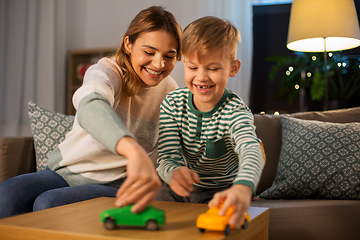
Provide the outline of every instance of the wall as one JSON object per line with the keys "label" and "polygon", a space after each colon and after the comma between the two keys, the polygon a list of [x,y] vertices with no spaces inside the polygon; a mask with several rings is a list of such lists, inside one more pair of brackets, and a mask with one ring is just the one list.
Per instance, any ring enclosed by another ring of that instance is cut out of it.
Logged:
{"label": "wall", "polygon": [[[159,5],[163,6],[175,16],[183,28],[196,19],[208,15],[213,15],[222,18],[227,18],[237,26],[242,34],[245,33],[242,37],[242,42],[238,51],[238,56],[244,58],[240,72],[233,80],[229,81],[228,87],[240,95],[248,104],[249,93],[250,69],[251,63],[252,47],[248,46],[252,44],[252,35],[247,32],[251,31],[251,21],[252,13],[251,5],[253,0],[242,0],[241,2],[237,0],[183,0],[179,1],[175,0],[138,0],[134,1],[126,0],[78,0],[74,1],[66,1],[66,50],[76,49],[106,47],[114,47],[118,45],[130,22],[137,13],[143,9],[153,5]],[[171,75],[177,82],[180,87],[185,86],[183,79],[183,66],[182,62],[178,62]],[[248,20],[244,24],[244,19]]]}
{"label": "wall", "polygon": [[[242,62],[242,66],[238,74],[229,81],[228,88],[242,97],[247,105],[249,98],[249,87],[251,71],[252,45],[252,31],[251,24],[253,0],[110,0],[33,0],[29,1],[19,0],[0,0],[0,57],[0,129],[0,135],[13,136],[20,136],[31,135],[29,120],[27,110],[27,104],[30,100],[49,110],[65,114],[65,98],[67,54],[70,50],[109,47],[116,47],[121,39],[130,21],[139,11],[152,5],[161,5],[174,14],[183,28],[194,20],[206,15],[211,15],[230,20],[240,31],[242,35],[242,41],[238,46],[238,57]],[[171,75],[178,83],[180,87],[184,87],[183,78],[183,64],[179,61]]]}
{"label": "wall", "polygon": [[[137,13],[143,9],[153,5],[159,5],[163,6],[169,11],[173,13],[178,20],[181,26],[184,27],[192,21],[204,15],[208,12],[203,6],[203,1],[182,0],[181,6],[170,0],[144,0],[130,1],[108,0],[103,1],[91,0],[77,0],[75,1],[66,1],[66,50],[90,48],[115,47],[119,44],[130,22]],[[185,86],[183,79],[183,66],[182,62],[178,62],[174,70],[171,75],[177,82],[180,87]]]}

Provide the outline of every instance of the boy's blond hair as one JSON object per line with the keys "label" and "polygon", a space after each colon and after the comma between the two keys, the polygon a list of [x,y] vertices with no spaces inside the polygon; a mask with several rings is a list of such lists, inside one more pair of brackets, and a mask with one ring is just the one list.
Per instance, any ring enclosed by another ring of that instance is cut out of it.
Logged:
{"label": "boy's blond hair", "polygon": [[229,21],[212,16],[207,16],[198,19],[189,24],[183,31],[182,40],[183,47],[182,50],[184,56],[190,56],[196,52],[198,59],[212,51],[222,49],[224,50],[224,56],[229,55],[231,60],[235,60],[237,51],[237,45],[240,40],[240,34],[236,27],[231,23]]}

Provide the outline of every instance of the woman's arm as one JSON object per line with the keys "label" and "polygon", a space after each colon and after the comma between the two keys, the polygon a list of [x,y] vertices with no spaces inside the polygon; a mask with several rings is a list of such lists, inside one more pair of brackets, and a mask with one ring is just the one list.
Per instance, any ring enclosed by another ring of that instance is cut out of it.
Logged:
{"label": "woman's arm", "polygon": [[127,177],[117,194],[116,205],[123,206],[136,203],[132,210],[138,212],[144,209],[155,196],[161,187],[161,182],[157,175],[153,164],[145,150],[138,144],[133,135],[126,127],[116,112],[112,107],[114,103],[114,87],[111,79],[117,79],[107,67],[98,65],[88,70],[84,84],[74,95],[74,104],[77,109],[77,115],[80,126],[95,139],[115,154],[123,155],[127,160]]}

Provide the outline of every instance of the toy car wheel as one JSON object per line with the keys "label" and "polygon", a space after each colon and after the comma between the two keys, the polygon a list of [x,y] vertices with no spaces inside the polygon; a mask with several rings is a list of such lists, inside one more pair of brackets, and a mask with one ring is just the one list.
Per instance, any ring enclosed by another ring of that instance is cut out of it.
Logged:
{"label": "toy car wheel", "polygon": [[108,217],[108,219],[107,217],[104,221],[104,227],[109,230],[112,230],[117,228],[116,224],[113,218]]}
{"label": "toy car wheel", "polygon": [[148,220],[146,224],[146,228],[149,230],[153,231],[158,230],[159,227],[157,222],[154,220]]}
{"label": "toy car wheel", "polygon": [[248,226],[248,220],[246,219],[245,218],[244,223],[242,226],[242,229],[246,229]]}
{"label": "toy car wheel", "polygon": [[227,225],[224,231],[224,233],[226,236],[230,234],[231,230],[230,225]]}
{"label": "toy car wheel", "polygon": [[204,231],[205,233],[205,229],[201,228],[198,228],[199,232],[203,233]]}

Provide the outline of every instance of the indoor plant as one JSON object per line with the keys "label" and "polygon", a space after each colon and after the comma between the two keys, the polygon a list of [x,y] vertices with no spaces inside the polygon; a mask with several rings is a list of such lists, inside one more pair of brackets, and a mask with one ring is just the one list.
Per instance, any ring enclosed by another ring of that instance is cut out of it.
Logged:
{"label": "indoor plant", "polygon": [[[270,81],[274,81],[280,72],[283,71],[281,78],[280,88],[276,95],[279,97],[288,96],[288,103],[291,105],[294,99],[298,95],[300,91],[304,91],[308,95],[310,100],[318,100],[323,101],[325,98],[324,55],[323,53],[316,53],[294,52],[293,56],[271,56],[266,60],[274,63],[269,73],[269,77]],[[360,88],[360,58],[351,58],[339,52],[329,52],[327,58],[328,82],[328,94],[330,101],[345,102],[349,100]]]}

